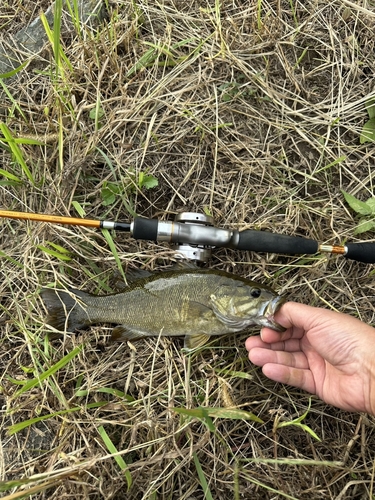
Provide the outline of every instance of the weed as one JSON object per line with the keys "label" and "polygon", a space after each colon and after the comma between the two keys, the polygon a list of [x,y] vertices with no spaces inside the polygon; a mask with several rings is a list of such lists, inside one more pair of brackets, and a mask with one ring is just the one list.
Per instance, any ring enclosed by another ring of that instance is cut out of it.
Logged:
{"label": "weed", "polygon": [[373,197],[368,198],[364,203],[352,195],[342,190],[345,199],[349,206],[358,214],[362,216],[358,225],[354,230],[354,234],[361,234],[373,230],[375,227],[375,198]]}
{"label": "weed", "polygon": [[300,428],[309,434],[315,439],[318,441],[322,441],[321,440],[313,430],[307,425],[301,422],[308,416],[311,405],[311,397],[309,400],[309,405],[307,410],[300,416],[290,421],[286,421],[280,422],[277,417],[274,427],[275,432],[278,429],[291,426],[295,426]]}
{"label": "weed", "polygon": [[375,142],[375,99],[371,99],[366,102],[366,108],[369,118],[363,126],[360,136],[360,143],[363,144],[369,142]]}

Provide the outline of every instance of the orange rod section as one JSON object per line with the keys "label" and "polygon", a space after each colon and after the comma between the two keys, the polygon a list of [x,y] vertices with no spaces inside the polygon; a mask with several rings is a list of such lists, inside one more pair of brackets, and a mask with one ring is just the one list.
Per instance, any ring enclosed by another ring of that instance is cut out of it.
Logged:
{"label": "orange rod section", "polygon": [[346,250],[344,246],[332,246],[332,253],[335,254],[345,254],[346,252]]}
{"label": "orange rod section", "polygon": [[20,212],[12,211],[0,210],[0,217],[15,219],[31,220],[43,222],[64,224],[100,228],[100,220],[93,220],[70,217],[58,216],[54,215]]}
{"label": "orange rod section", "polygon": [[346,249],[345,246],[338,246],[326,245],[322,244],[324,245],[319,245],[319,247],[318,251],[321,252],[326,252],[334,254],[342,254],[342,255],[346,253]]}

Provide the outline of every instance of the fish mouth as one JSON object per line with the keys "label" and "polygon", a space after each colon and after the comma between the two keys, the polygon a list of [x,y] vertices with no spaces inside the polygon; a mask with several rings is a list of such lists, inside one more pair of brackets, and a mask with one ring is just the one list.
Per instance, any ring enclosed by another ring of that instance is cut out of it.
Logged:
{"label": "fish mouth", "polygon": [[277,296],[269,302],[265,308],[263,313],[265,320],[264,326],[271,328],[276,331],[281,332],[285,332],[286,328],[277,323],[274,318],[274,315],[286,301],[284,297],[280,296]]}

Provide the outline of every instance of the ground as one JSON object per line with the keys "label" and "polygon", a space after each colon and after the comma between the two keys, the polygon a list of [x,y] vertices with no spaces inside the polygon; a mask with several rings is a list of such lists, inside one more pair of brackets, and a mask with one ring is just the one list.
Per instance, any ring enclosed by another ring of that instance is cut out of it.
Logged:
{"label": "ground", "polygon": [[[0,209],[129,222],[136,215],[170,220],[181,210],[211,213],[218,227],[265,230],[335,244],[373,239],[373,231],[355,234],[359,219],[344,198],[342,189],[364,202],[373,196],[375,142],[360,140],[375,93],[375,3],[369,0],[298,1],[184,0],[107,0],[102,18],[88,26],[63,24],[59,44],[53,34],[36,59],[24,54],[29,66],[1,81]],[[100,294],[116,292],[122,269],[158,270],[168,266],[173,256],[167,244],[134,240],[124,233],[102,233],[96,229],[6,219],[0,220],[0,312],[1,486],[4,498],[147,499],[362,499],[373,498],[375,433],[373,416],[341,411],[302,391],[267,380],[248,360],[243,341],[260,328],[218,339],[192,356],[182,352],[183,340],[164,338],[111,344],[111,325],[97,325],[84,332],[49,341],[40,288],[58,283]],[[374,325],[374,266],[327,254],[299,256],[214,249],[210,267],[235,273],[272,286],[289,299],[350,314]],[[27,25],[52,2],[6,1],[0,4],[0,36],[5,39]],[[217,407],[229,410],[230,419],[214,416]],[[240,410],[259,418],[246,420]],[[295,421],[306,413],[303,428]],[[10,143],[8,133],[19,141]]]}

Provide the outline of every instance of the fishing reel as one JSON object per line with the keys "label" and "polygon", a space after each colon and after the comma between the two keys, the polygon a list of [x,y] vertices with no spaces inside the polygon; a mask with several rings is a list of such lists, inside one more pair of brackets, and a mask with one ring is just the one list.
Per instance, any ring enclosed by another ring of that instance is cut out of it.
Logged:
{"label": "fishing reel", "polygon": [[[192,244],[183,242],[175,242],[170,245],[173,250],[174,250],[176,259],[187,259],[198,262],[207,263],[210,259],[212,255],[212,250],[213,246],[209,245]],[[214,227],[214,222],[213,217],[204,214],[193,212],[181,212],[175,216],[175,222],[197,226],[208,227]]]}

